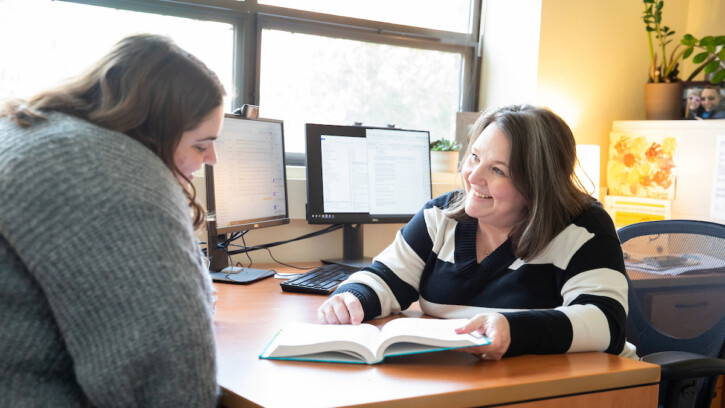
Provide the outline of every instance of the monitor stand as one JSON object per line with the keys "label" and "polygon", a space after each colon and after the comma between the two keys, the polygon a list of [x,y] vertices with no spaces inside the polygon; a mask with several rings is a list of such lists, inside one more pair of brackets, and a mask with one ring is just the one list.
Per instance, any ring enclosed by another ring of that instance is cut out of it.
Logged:
{"label": "monitor stand", "polygon": [[372,258],[366,257],[363,256],[363,237],[362,224],[343,224],[343,257],[334,259],[322,259],[321,262],[327,264],[339,264],[361,268],[372,264]]}
{"label": "monitor stand", "polygon": [[210,229],[208,235],[207,254],[210,261],[209,269],[210,275],[215,282],[222,282],[244,284],[248,284],[274,275],[276,271],[261,269],[248,268],[233,266],[229,266],[229,255],[233,255],[235,251],[226,252],[218,248],[217,244],[226,240],[226,234],[218,234]]}
{"label": "monitor stand", "polygon": [[275,271],[271,270],[240,267],[235,267],[231,266],[225,268],[218,272],[211,272],[210,274],[214,282],[225,282],[230,283],[247,284],[275,275]]}

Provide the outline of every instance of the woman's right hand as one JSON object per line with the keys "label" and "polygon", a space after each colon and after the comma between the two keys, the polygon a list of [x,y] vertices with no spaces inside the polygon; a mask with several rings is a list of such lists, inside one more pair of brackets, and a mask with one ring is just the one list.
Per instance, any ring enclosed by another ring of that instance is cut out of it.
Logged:
{"label": "woman's right hand", "polygon": [[317,314],[319,323],[324,324],[352,324],[356,325],[362,322],[364,315],[363,309],[359,299],[354,294],[347,292],[343,292],[335,295],[326,300],[318,309]]}

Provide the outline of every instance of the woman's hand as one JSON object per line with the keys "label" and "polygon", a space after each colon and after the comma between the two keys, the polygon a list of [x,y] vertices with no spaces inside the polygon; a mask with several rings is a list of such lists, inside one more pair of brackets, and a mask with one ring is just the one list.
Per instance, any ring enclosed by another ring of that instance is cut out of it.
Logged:
{"label": "woman's hand", "polygon": [[458,349],[455,351],[461,351],[473,354],[480,359],[493,360],[497,360],[501,359],[508,349],[511,343],[509,323],[505,316],[499,313],[483,313],[475,316],[468,321],[466,325],[455,330],[459,334],[465,333],[478,332],[488,337],[492,341],[489,345]]}
{"label": "woman's hand", "polygon": [[317,314],[319,323],[324,324],[352,324],[356,325],[361,323],[364,316],[364,312],[361,304],[358,298],[350,292],[345,292],[333,296],[325,301],[318,309]]}

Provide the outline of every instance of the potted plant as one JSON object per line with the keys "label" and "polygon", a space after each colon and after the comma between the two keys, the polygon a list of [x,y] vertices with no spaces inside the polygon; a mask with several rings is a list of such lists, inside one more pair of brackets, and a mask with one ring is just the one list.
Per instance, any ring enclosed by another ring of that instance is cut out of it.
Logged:
{"label": "potted plant", "polygon": [[[664,4],[662,0],[643,0],[645,8],[643,17],[648,37],[650,64],[647,84],[645,84],[645,110],[647,119],[658,119],[665,120],[681,118],[682,89],[682,82],[679,77],[679,61],[694,55],[692,60],[696,67],[686,81],[690,81],[702,71],[711,75],[710,82],[714,84],[719,84],[725,81],[725,36],[706,36],[699,40],[690,34],[685,34],[668,56],[666,48],[671,42],[675,31],[662,23],[662,12]],[[662,56],[660,61],[658,51],[660,51]]]}
{"label": "potted plant", "polygon": [[462,146],[454,141],[446,139],[441,139],[430,143],[431,159],[431,172],[447,172],[452,173],[457,172],[458,168],[459,151]]}
{"label": "potted plant", "polygon": [[[664,120],[678,119],[680,115],[680,104],[682,92],[681,83],[678,74],[679,59],[683,56],[686,50],[681,51],[678,55],[679,44],[668,57],[666,47],[671,41],[675,31],[662,24],[663,0],[643,0],[645,8],[643,18],[646,28],[648,39],[650,62],[648,82],[645,86],[645,111],[647,119]],[[662,56],[660,61],[656,50],[660,50]]]}

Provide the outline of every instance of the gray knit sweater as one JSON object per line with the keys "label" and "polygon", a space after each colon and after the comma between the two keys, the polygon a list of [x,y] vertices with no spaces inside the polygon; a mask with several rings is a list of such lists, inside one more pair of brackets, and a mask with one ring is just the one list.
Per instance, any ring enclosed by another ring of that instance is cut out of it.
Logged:
{"label": "gray knit sweater", "polygon": [[212,284],[204,269],[191,227],[190,212],[178,181],[154,153],[125,135],[100,128],[78,119],[57,113],[25,130],[0,117],[0,407],[43,407],[94,406],[213,407],[216,398],[215,357],[210,289]]}

